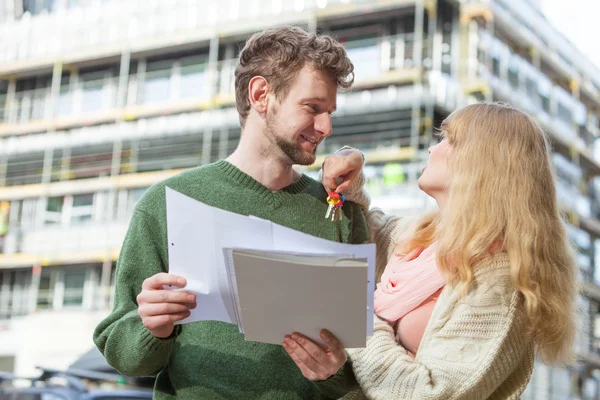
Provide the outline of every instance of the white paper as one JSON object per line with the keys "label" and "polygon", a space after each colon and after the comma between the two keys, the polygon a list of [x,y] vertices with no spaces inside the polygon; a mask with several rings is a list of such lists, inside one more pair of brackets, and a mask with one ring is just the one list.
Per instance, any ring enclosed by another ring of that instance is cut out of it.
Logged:
{"label": "white paper", "polygon": [[271,247],[272,236],[270,222],[260,220],[253,220],[241,215],[214,208],[166,187],[167,209],[167,221],[169,257],[169,272],[186,278],[189,283],[185,289],[196,294],[197,307],[191,311],[191,315],[178,323],[206,320],[214,320],[238,324],[235,307],[232,301],[222,249],[224,247],[253,248],[263,249]]}
{"label": "white paper", "polygon": [[365,258],[368,262],[368,280],[366,284],[367,308],[365,312],[367,324],[367,336],[373,335],[373,299],[375,264],[375,244],[352,245],[334,242],[303,233],[256,217],[236,214],[210,206],[186,196],[167,187],[166,191],[169,268],[170,273],[185,277],[189,281],[186,289],[196,294],[197,306],[182,323],[204,320],[214,320],[232,323],[239,326],[237,307],[228,274],[225,260],[224,249],[250,249],[272,251],[331,255],[346,254],[356,258]]}

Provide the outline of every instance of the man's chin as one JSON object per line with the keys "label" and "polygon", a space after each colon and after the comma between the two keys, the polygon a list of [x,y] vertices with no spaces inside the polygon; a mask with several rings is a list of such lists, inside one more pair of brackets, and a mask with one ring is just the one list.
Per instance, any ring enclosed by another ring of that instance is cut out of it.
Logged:
{"label": "man's chin", "polygon": [[303,153],[305,154],[300,154],[296,157],[295,158],[294,163],[298,165],[308,166],[313,164],[316,160],[316,154]]}

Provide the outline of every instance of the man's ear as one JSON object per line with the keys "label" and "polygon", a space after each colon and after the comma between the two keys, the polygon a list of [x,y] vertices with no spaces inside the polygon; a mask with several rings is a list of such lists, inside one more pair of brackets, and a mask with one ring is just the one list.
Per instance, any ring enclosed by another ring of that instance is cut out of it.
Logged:
{"label": "man's ear", "polygon": [[258,114],[263,114],[267,112],[268,106],[268,96],[270,92],[270,88],[269,84],[265,78],[261,76],[254,76],[249,83],[249,98],[251,106]]}

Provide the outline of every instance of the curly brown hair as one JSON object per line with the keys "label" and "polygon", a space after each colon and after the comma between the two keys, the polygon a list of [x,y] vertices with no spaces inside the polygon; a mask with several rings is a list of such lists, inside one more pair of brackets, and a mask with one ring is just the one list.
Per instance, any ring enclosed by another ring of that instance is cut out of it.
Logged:
{"label": "curly brown hair", "polygon": [[242,128],[251,108],[248,88],[250,80],[255,76],[262,76],[268,81],[278,100],[285,98],[299,71],[307,64],[318,70],[329,73],[339,89],[347,90],[352,86],[354,79],[354,67],[347,54],[345,49],[333,36],[310,33],[298,27],[286,26],[267,29],[250,36],[239,55],[235,72],[235,85],[236,105]]}

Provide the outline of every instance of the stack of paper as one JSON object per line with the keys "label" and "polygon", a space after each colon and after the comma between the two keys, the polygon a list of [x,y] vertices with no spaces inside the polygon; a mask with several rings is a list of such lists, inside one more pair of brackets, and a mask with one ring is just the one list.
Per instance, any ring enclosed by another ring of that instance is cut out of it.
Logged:
{"label": "stack of paper", "polygon": [[204,320],[215,320],[236,324],[248,340],[281,344],[286,334],[299,332],[319,342],[320,329],[327,329],[340,339],[344,347],[364,347],[372,329],[375,244],[352,245],[333,242],[299,232],[256,217],[240,215],[212,207],[166,188],[169,259],[169,272],[186,278],[188,283],[185,289],[197,295],[197,306],[183,323]]}

